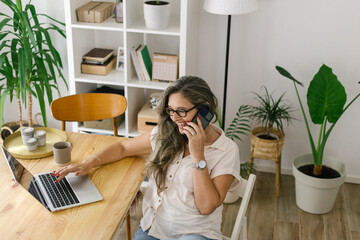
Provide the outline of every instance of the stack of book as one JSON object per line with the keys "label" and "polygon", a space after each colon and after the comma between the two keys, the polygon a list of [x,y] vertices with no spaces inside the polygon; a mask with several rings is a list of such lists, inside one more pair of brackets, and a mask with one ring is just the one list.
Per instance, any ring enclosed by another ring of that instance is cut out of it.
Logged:
{"label": "stack of book", "polygon": [[114,50],[110,49],[94,48],[92,50],[87,53],[83,56],[83,61],[81,64],[81,72],[84,73],[88,74],[107,75],[111,70],[115,68],[116,64],[116,58],[114,55]]}
{"label": "stack of book", "polygon": [[152,63],[150,55],[147,47],[148,46],[139,44],[140,45],[134,46],[132,47],[131,51],[131,55],[135,70],[140,81],[151,81],[152,79]]}

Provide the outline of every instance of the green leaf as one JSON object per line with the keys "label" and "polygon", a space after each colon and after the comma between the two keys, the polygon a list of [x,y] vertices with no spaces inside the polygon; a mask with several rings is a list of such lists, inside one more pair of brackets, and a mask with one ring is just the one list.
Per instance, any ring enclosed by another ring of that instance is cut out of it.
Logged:
{"label": "green leaf", "polygon": [[56,31],[65,38],[66,38],[66,36],[65,31],[61,29],[53,24],[50,23],[51,26],[53,26],[45,29],[49,30],[53,30]]}
{"label": "green leaf", "polygon": [[63,26],[65,26],[65,23],[59,21],[45,14],[38,14],[38,16],[44,16],[59,24]]}
{"label": "green leaf", "polygon": [[3,119],[4,105],[6,98],[9,92],[9,90],[7,89],[1,94],[0,99],[0,126],[2,126]]}
{"label": "green leaf", "polygon": [[16,32],[18,31],[20,23],[19,22],[19,16],[15,13],[14,12],[13,21],[13,31]]}
{"label": "green leaf", "polygon": [[318,72],[314,77],[309,86],[307,94],[307,99],[309,110],[310,115],[313,123],[318,124],[322,124],[326,116],[330,123],[336,122],[342,114],[344,105],[345,105],[347,96],[344,88],[342,84],[338,81],[337,76],[333,74],[332,69],[325,65],[322,65]]}
{"label": "green leaf", "polygon": [[36,84],[34,84],[37,94],[37,97],[39,101],[41,112],[43,120],[45,127],[47,127],[46,109],[45,107],[44,94],[40,86]]}
{"label": "green leaf", "polygon": [[[7,41],[8,40],[5,40],[1,42],[0,47],[0,52],[2,48],[6,45]],[[8,35],[8,33],[3,33],[1,34],[0,35],[0,41]]]}
{"label": "green leaf", "polygon": [[12,38],[11,45],[11,61],[13,65],[15,71],[18,73],[18,53],[19,55],[18,51],[17,46],[20,41],[19,40],[19,39],[14,38],[13,40]]}
{"label": "green leaf", "polygon": [[249,116],[250,111],[250,106],[246,105],[241,105],[238,110],[235,117],[230,124],[230,126],[226,129],[225,134],[228,137],[233,140],[235,139],[242,140],[240,137],[241,134],[245,134],[250,131],[250,127],[248,118]]}
{"label": "green leaf", "polygon": [[283,68],[279,66],[276,66],[276,68],[281,75],[292,80],[296,83],[302,86],[303,86],[303,84],[294,78],[288,71]]}
{"label": "green leaf", "polygon": [[37,14],[35,8],[32,4],[27,4],[26,9],[29,9],[33,18],[35,25],[39,25],[39,20],[38,22]]}
{"label": "green leaf", "polygon": [[[4,53],[0,55],[0,68],[1,68],[5,59],[6,55],[6,53]],[[0,45],[0,51],[1,49],[1,43]]]}
{"label": "green leaf", "polygon": [[25,49],[21,48],[19,50],[18,67],[19,77],[20,85],[19,83],[21,99],[24,101],[22,102],[26,102],[26,86],[27,82],[26,75],[24,50]]}
{"label": "green leaf", "polygon": [[[10,18],[7,18],[3,19],[0,23],[0,32],[4,26],[11,20]],[[2,39],[1,37],[0,40]]]}
{"label": "green leaf", "polygon": [[16,0],[16,4],[18,9],[21,10],[22,10],[22,4],[21,0]]}
{"label": "green leaf", "polygon": [[31,26],[27,12],[23,12],[25,25],[26,26],[27,34],[28,34],[34,48],[37,49],[37,43],[35,39],[33,30]]}

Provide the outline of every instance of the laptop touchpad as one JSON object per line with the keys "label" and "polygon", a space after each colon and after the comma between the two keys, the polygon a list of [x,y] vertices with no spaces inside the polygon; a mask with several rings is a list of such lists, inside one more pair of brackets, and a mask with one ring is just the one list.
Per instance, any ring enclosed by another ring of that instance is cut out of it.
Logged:
{"label": "laptop touchpad", "polygon": [[75,173],[71,173],[66,177],[80,201],[80,202],[84,202],[100,200],[104,199],[102,197],[90,179],[87,175],[83,176],[75,176]]}

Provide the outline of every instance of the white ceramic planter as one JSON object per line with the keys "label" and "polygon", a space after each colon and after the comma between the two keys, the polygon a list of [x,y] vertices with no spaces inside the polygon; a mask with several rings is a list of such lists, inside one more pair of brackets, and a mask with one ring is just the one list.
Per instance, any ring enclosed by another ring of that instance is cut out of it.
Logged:
{"label": "white ceramic planter", "polygon": [[[162,5],[158,5],[150,4],[150,3],[155,1],[147,1],[145,2],[144,3],[144,16],[146,28],[153,29],[163,29],[168,27],[168,25],[170,14],[170,2],[165,2],[168,4]],[[163,2],[165,1],[161,1],[159,2]]]}
{"label": "white ceramic planter", "polygon": [[304,174],[298,170],[298,167],[308,164],[313,164],[313,159],[312,154],[305,154],[296,158],[293,163],[293,174],[295,178],[296,198],[296,203],[299,208],[307,212],[315,214],[322,214],[330,212],[334,205],[338,192],[339,188],[343,183],[345,179],[346,173],[346,168],[344,164],[338,160],[329,156],[324,156],[323,164],[336,170],[341,174],[341,177],[333,179],[322,179],[309,176]]}

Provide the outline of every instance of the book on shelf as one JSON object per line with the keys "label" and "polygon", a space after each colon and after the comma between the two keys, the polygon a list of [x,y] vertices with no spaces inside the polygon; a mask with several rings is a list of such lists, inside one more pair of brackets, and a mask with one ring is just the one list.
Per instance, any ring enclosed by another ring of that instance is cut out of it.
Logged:
{"label": "book on shelf", "polygon": [[131,51],[129,52],[131,52],[131,56],[132,60],[137,76],[140,81],[145,81],[145,80],[142,75],[140,71],[139,60],[137,54],[137,50],[141,48],[143,46],[140,44],[137,45],[132,47]]}
{"label": "book on shelf", "polygon": [[150,55],[148,49],[146,45],[145,45],[141,47],[137,51],[136,50],[139,61],[139,65],[141,74],[144,76],[145,81],[151,81],[152,77],[152,63]]}
{"label": "book on shelf", "polygon": [[152,77],[152,62],[148,49],[148,47],[146,45],[142,48],[141,53],[142,59],[146,68],[147,71],[151,81]]}
{"label": "book on shelf", "polygon": [[112,49],[94,48],[91,50],[83,56],[83,61],[87,63],[103,64],[104,63],[114,54],[114,50]]}

